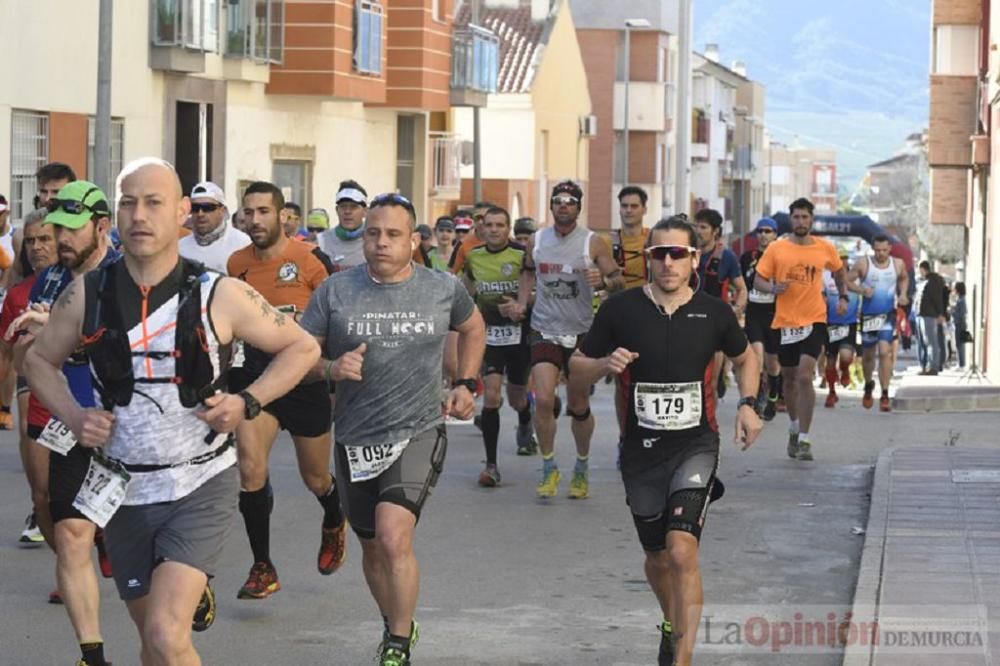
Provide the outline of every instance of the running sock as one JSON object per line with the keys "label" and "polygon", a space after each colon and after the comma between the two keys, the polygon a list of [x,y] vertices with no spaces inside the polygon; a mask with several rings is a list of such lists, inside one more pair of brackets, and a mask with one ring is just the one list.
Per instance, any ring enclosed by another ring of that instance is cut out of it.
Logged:
{"label": "running sock", "polygon": [[481,414],[481,426],[486,455],[486,461],[488,465],[496,465],[497,461],[497,455],[498,439],[500,428],[499,408],[487,408],[483,407]]}
{"label": "running sock", "polygon": [[406,636],[404,637],[391,634],[390,633],[384,645],[384,649],[395,649],[400,651],[409,656],[411,645],[410,636]]}
{"label": "running sock", "polygon": [[839,380],[837,368],[834,364],[828,361],[825,370],[825,375],[830,393],[835,393],[835,386]]}
{"label": "running sock", "polygon": [[672,634],[672,624],[668,619],[664,618],[661,625],[661,629],[663,633],[668,634]]}
{"label": "running sock", "polygon": [[543,454],[543,472],[546,474],[557,469],[558,467],[554,457],[554,452],[547,455]]}
{"label": "running sock", "polygon": [[589,456],[581,457],[577,456],[574,468],[574,472],[578,474],[583,474],[588,472],[589,466]]}
{"label": "running sock", "polygon": [[806,443],[810,443],[811,439],[808,433],[804,432],[800,432],[798,438],[799,444]]}
{"label": "running sock", "polygon": [[98,642],[80,643],[82,657],[82,661],[88,666],[107,666],[108,663],[105,659],[103,647],[103,642],[97,641]]}
{"label": "running sock", "polygon": [[875,387],[875,381],[874,380],[865,382],[864,391],[865,393],[869,394],[873,392]]}
{"label": "running sock", "polygon": [[799,424],[798,420],[790,420],[789,425],[789,433],[795,434],[799,433]]}
{"label": "running sock", "polygon": [[341,510],[336,481],[331,473],[331,486],[325,494],[316,497],[324,511],[324,515],[322,526],[325,529],[332,529],[340,527],[343,523],[344,517]]}
{"label": "running sock", "polygon": [[531,406],[529,401],[522,410],[517,410],[518,417],[518,421],[520,426],[525,426],[531,424]]}
{"label": "running sock", "polygon": [[263,562],[271,564],[269,538],[270,516],[273,509],[274,501],[272,488],[269,479],[261,489],[254,491],[241,491],[239,499],[239,510],[243,517],[249,541],[255,562]]}
{"label": "running sock", "polygon": [[781,375],[767,375],[768,394],[769,400],[775,401],[778,399],[780,392],[780,386]]}

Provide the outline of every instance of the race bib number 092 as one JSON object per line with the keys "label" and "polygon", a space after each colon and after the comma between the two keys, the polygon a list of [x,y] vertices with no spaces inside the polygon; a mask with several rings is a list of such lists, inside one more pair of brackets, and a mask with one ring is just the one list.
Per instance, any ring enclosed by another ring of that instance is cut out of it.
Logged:
{"label": "race bib number 092", "polygon": [[103,529],[118,509],[126,496],[130,475],[120,463],[110,460],[96,452],[91,458],[89,467],[83,483],[73,503],[73,507]]}
{"label": "race bib number 092", "polygon": [[399,442],[369,446],[356,446],[346,445],[345,449],[350,470],[351,483],[376,478],[393,464],[404,452],[409,440],[407,439]]}
{"label": "race bib number 092", "polygon": [[702,415],[702,390],[700,382],[677,383],[650,383],[640,382],[635,385],[634,404],[638,427],[655,430],[683,430],[696,427],[700,424]]}

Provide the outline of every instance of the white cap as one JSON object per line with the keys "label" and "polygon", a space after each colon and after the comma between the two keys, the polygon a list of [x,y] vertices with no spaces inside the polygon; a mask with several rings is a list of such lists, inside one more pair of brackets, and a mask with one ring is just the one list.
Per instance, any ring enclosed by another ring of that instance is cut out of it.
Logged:
{"label": "white cap", "polygon": [[359,190],[355,188],[344,188],[337,192],[335,199],[336,204],[342,201],[348,200],[363,206],[367,206],[367,201],[365,195]]}
{"label": "white cap", "polygon": [[228,209],[223,190],[216,184],[210,181],[206,181],[196,184],[192,189],[190,197],[192,200],[199,199],[210,199],[220,204]]}

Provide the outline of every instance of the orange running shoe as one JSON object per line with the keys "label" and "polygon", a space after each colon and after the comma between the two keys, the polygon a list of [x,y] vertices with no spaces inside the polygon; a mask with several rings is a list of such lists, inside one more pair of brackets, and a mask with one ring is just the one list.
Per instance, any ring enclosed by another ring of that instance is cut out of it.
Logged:
{"label": "orange running shoe", "polygon": [[880,398],[879,404],[879,408],[881,412],[891,412],[891,406],[889,397],[885,395]]}
{"label": "orange running shoe", "polygon": [[346,559],[346,535],[348,523],[345,517],[340,527],[329,529],[323,528],[321,544],[318,556],[317,563],[319,573],[323,575],[331,575],[342,566]]}
{"label": "orange running shoe", "polygon": [[824,405],[827,408],[832,408],[836,405],[839,400],[838,396],[835,393],[831,392],[827,394],[827,396]]}
{"label": "orange running shoe", "polygon": [[280,590],[281,586],[277,576],[276,571],[272,564],[265,562],[257,562],[252,566],[247,580],[237,594],[237,599],[263,599]]}

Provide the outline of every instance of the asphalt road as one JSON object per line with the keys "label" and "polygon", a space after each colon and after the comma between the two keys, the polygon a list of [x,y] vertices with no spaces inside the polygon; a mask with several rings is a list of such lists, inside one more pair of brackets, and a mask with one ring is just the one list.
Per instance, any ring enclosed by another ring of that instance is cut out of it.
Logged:
{"label": "asphalt road", "polygon": [[[601,384],[593,405],[598,424],[592,454],[591,497],[583,501],[568,501],[566,475],[558,498],[543,504],[533,496],[541,458],[517,458],[513,451],[514,413],[505,409],[501,437],[502,486],[488,491],[475,485],[483,454],[478,431],[471,426],[452,426],[446,470],[418,528],[416,548],[423,572],[418,616],[423,632],[413,662],[446,666],[481,664],[529,665],[568,664],[634,665],[656,663],[658,607],[643,578],[642,558],[614,463],[616,432],[609,388]],[[845,397],[836,410],[818,408],[814,436],[815,463],[799,463],[785,458],[785,416],[779,415],[749,452],[739,452],[731,443],[735,396],[729,397],[719,409],[724,441],[721,471],[728,493],[709,512],[701,554],[706,606],[695,664],[840,664],[840,650],[828,647],[773,651],[762,618],[843,614],[851,605],[863,537],[851,531],[866,524],[872,462],[882,446],[911,443],[938,444],[957,425],[937,415],[887,415],[861,409],[857,394]],[[220,612],[214,627],[195,639],[205,664],[371,664],[382,622],[363,582],[358,544],[352,535],[346,567],[332,577],[320,577],[315,568],[321,509],[300,483],[290,442],[284,437],[272,455],[272,479],[276,492],[271,551],[284,589],[266,601],[244,601],[235,599],[252,561],[239,517],[215,582]],[[11,432],[0,435],[0,545],[2,664],[68,664],[79,655],[64,608],[44,603],[53,585],[53,556],[46,548],[26,549],[15,543],[30,502]],[[110,580],[102,580],[102,619],[108,656],[118,665],[137,663],[137,637]],[[568,420],[561,418],[556,452],[564,471],[574,462]],[[962,427],[988,434],[988,415],[963,416]]]}

